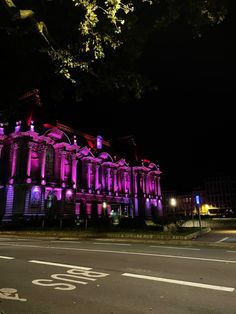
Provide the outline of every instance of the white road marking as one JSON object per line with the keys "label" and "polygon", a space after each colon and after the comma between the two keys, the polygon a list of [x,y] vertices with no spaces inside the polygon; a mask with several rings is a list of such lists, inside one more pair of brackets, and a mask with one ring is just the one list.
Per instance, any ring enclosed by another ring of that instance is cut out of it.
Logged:
{"label": "white road marking", "polygon": [[231,292],[232,292],[236,289],[235,288],[222,286],[205,284],[198,283],[172,279],[156,277],[151,276],[141,275],[129,273],[123,273],[122,275],[124,276],[136,278],[163,282],[176,284],[189,286],[201,288],[216,290]]}
{"label": "white road marking", "polygon": [[[95,281],[98,279],[108,276],[109,274],[99,272],[91,271],[92,268],[82,269],[81,267],[77,268],[70,269],[66,271],[66,274],[54,274],[50,276],[52,279],[56,280],[56,282],[52,282],[54,281],[50,279],[36,279],[31,282],[36,285],[43,286],[54,287],[54,289],[61,290],[72,290],[76,289],[76,287],[73,283],[84,285],[86,285],[89,283],[86,281]],[[58,266],[58,263],[49,263],[52,264]],[[64,283],[59,281],[65,281],[70,283]],[[83,279],[83,281],[80,280]]]}
{"label": "white road marking", "polygon": [[153,245],[148,247],[159,248],[173,249],[182,250],[189,250],[197,251],[201,250],[198,248],[192,248],[178,247],[164,246],[159,246]]}
{"label": "white road marking", "polygon": [[[146,256],[159,257],[168,258],[185,259],[190,260],[205,261],[214,262],[227,263],[236,264],[236,260],[215,259],[209,258],[195,257],[187,256],[169,255],[165,254],[145,253],[134,252],[124,251],[104,250],[92,249],[75,248],[71,247],[62,247],[46,246],[48,247],[41,246],[36,247],[39,248],[46,249],[67,250],[75,251],[94,252],[106,253],[121,254],[131,255],[142,256]],[[14,246],[18,246],[20,245],[10,244],[4,244],[0,243],[0,247],[1,245]],[[33,247],[31,246],[25,245],[21,245],[21,247]]]}
{"label": "white road marking", "polygon": [[1,259],[8,259],[9,260],[14,259],[14,257],[2,256],[0,256]]}
{"label": "white road marking", "polygon": [[36,245],[32,245],[20,244],[16,244],[4,243],[0,243],[1,246],[12,246],[16,247],[14,246],[18,247],[22,247],[37,248],[41,248],[41,246]]}
{"label": "white road marking", "polygon": [[53,266],[55,266],[69,268],[74,268],[84,270],[91,270],[92,268],[85,267],[72,265],[67,264],[63,264],[59,263],[50,262],[35,260],[31,260],[27,262],[41,264]]}
{"label": "white road marking", "polygon": [[236,251],[231,251],[229,250],[225,252],[233,253],[236,253]]}
{"label": "white road marking", "polygon": [[72,290],[76,289],[76,286],[71,284],[66,283],[56,282],[54,284],[53,280],[47,279],[37,279],[32,281],[32,283],[35,285],[51,287],[54,287],[54,289],[59,290],[63,290],[65,291]]}
{"label": "white road marking", "polygon": [[17,292],[17,289],[11,288],[1,288],[0,291],[0,298],[10,300],[24,301],[23,302],[27,301],[27,299],[23,298],[19,298],[19,296]]}
{"label": "white road marking", "polygon": [[92,249],[72,248],[68,248],[50,247],[46,247],[48,248],[64,250],[71,250],[89,252],[97,252],[104,253],[123,254],[129,255],[146,256],[160,257],[167,258],[186,259],[190,260],[194,260],[207,261],[214,262],[229,263],[236,264],[236,261],[232,260],[215,259],[207,258],[195,257],[172,255],[163,254],[147,253],[130,252],[126,251],[122,251],[104,250]]}
{"label": "white road marking", "polygon": [[228,237],[226,237],[222,239],[217,241],[216,242],[216,243],[220,243],[227,240],[228,239],[230,238]]}
{"label": "white road marking", "polygon": [[103,242],[105,243],[96,242],[92,243],[98,245],[104,245],[102,244],[106,245],[110,245],[123,246],[131,246],[131,244],[116,243],[108,243],[110,242],[107,243]]}
{"label": "white road marking", "polygon": [[82,243],[80,241],[76,241],[64,240],[52,240],[49,242],[54,243],[77,243],[75,244],[80,243]]}
{"label": "white road marking", "polygon": [[0,241],[31,241],[31,239],[21,238],[19,238],[15,239],[17,238],[12,238],[0,237]]}

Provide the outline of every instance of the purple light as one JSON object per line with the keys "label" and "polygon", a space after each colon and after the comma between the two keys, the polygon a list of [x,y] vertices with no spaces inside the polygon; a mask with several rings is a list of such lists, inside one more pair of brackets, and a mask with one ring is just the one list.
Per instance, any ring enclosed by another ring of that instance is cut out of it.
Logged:
{"label": "purple light", "polygon": [[37,193],[41,191],[41,188],[38,186],[34,186],[36,187],[33,187],[32,191],[33,193]]}
{"label": "purple light", "polygon": [[15,131],[16,133],[20,131],[21,125],[21,121],[17,121],[19,122],[16,122]]}
{"label": "purple light", "polygon": [[0,123],[0,135],[4,135],[4,127],[3,123]]}
{"label": "purple light", "polygon": [[102,136],[98,135],[97,138],[97,149],[102,149],[103,140]]}
{"label": "purple light", "polygon": [[200,203],[200,196],[198,195],[195,196],[195,201],[198,206]]}

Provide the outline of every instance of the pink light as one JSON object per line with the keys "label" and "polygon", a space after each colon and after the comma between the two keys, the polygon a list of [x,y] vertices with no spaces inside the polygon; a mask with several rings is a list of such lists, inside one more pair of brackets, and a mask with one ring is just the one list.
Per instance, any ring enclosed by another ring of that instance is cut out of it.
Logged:
{"label": "pink light", "polygon": [[31,120],[30,125],[30,131],[32,131],[33,133],[34,129],[34,121]]}
{"label": "pink light", "polygon": [[26,183],[30,184],[32,182],[31,178],[27,178],[26,181]]}
{"label": "pink light", "polygon": [[46,185],[46,180],[42,179],[44,180],[41,180],[41,184],[44,185]]}
{"label": "pink light", "polygon": [[68,197],[72,196],[73,193],[72,190],[67,190],[66,193],[66,197]]}

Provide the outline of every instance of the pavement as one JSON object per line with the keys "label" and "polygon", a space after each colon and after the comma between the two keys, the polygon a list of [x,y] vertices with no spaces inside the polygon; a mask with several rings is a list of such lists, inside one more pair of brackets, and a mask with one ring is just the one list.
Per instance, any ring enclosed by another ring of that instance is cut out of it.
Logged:
{"label": "pavement", "polygon": [[209,228],[208,230],[204,230],[201,234],[200,232],[192,234],[192,237],[187,238],[182,236],[174,235],[176,236],[166,235],[166,236],[155,234],[156,235],[133,233],[118,234],[106,233],[99,234],[87,233],[78,233],[78,235],[67,235],[66,232],[56,234],[51,236],[49,235],[43,235],[39,232],[28,232],[16,231],[12,232],[0,231],[0,237],[21,238],[47,240],[61,240],[65,241],[76,240],[80,241],[83,240],[89,241],[90,240],[94,241],[95,240],[110,242],[124,242],[147,243],[166,244],[192,246],[203,246],[229,248],[236,248],[236,229],[216,229],[212,230]]}

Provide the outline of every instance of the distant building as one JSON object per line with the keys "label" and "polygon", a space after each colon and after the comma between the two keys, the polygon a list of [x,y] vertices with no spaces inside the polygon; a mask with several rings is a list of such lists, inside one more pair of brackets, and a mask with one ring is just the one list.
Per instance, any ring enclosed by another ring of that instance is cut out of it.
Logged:
{"label": "distant building", "polygon": [[[161,172],[158,166],[150,162],[137,165],[129,165],[125,159],[116,157],[109,152],[101,150],[110,147],[101,136],[95,137],[86,134],[81,140],[71,134],[73,130],[66,126],[59,124],[55,127],[45,126],[40,133],[36,132],[33,121],[30,122],[28,127],[24,127],[18,120],[13,131],[5,132],[3,124],[0,124],[0,221],[11,221],[18,218],[27,220],[32,217],[60,219],[79,218],[98,218],[115,212],[130,217],[142,217],[150,220],[153,214],[162,216],[162,201],[160,181]],[[84,143],[84,139],[91,144],[89,149]],[[78,131],[76,135],[84,135]]]}
{"label": "distant building", "polygon": [[209,177],[204,180],[205,202],[210,205],[211,205],[211,207],[220,209],[223,213],[224,210],[231,211],[235,213],[236,213],[236,184],[235,179],[228,175],[222,174],[218,174],[215,176]]}
{"label": "distant building", "polygon": [[204,216],[216,216],[220,217],[235,216],[236,214],[236,182],[234,178],[228,175],[222,174],[217,174],[217,175],[205,178],[201,186],[194,189],[191,193],[187,194],[183,194],[176,191],[162,191],[163,203],[163,211],[165,215],[186,216],[190,216],[198,214],[196,203],[196,196],[199,200],[199,206],[200,214]]}
{"label": "distant building", "polygon": [[194,201],[193,194],[180,194],[176,191],[174,190],[170,190],[172,191],[164,191],[162,192],[163,202],[163,212],[168,216],[173,216],[173,215],[177,217],[183,216],[188,217],[192,215],[193,214],[194,206]]}

